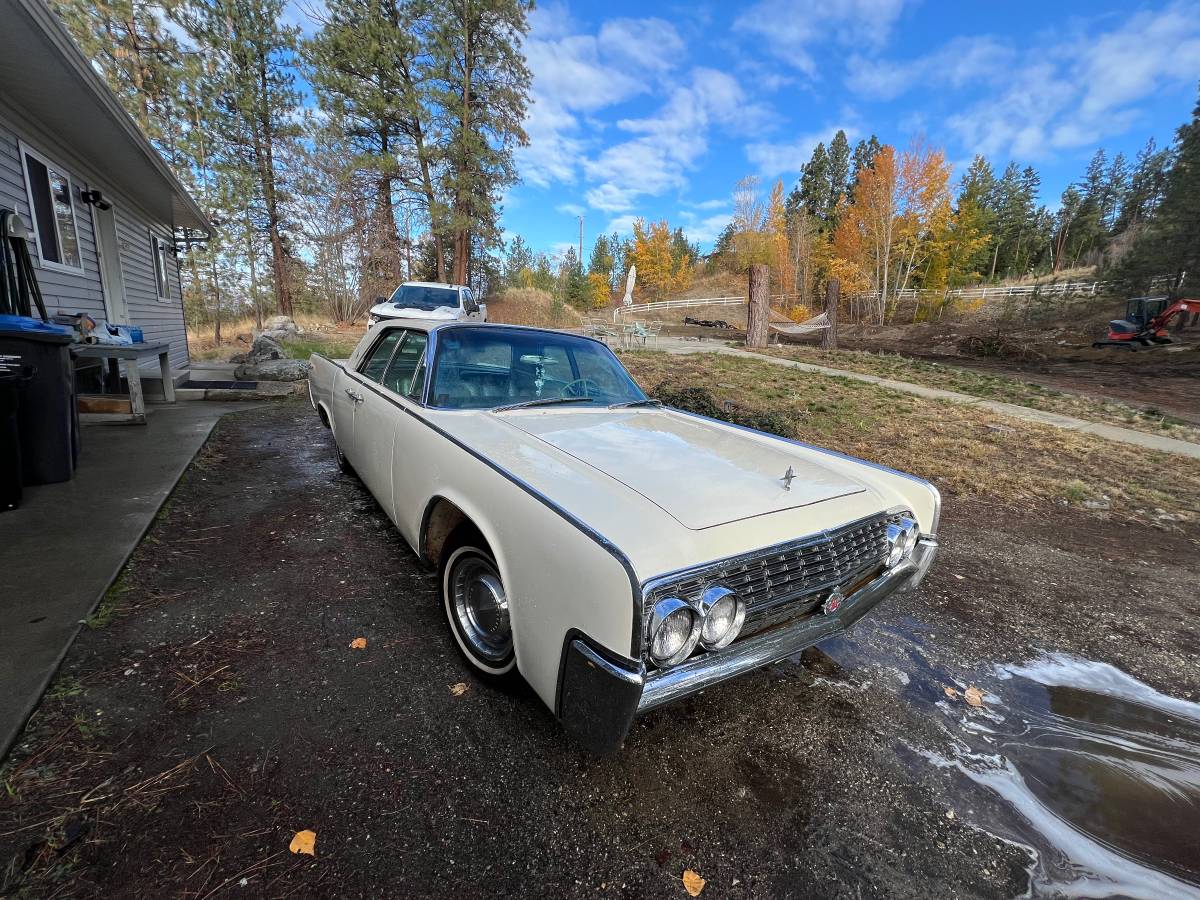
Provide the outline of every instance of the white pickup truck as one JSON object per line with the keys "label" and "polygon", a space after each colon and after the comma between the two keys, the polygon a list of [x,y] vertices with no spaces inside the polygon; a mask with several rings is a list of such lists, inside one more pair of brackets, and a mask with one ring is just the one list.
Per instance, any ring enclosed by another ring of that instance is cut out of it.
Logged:
{"label": "white pickup truck", "polygon": [[636,715],[791,655],[849,627],[889,595],[918,585],[936,555],[940,497],[932,484],[886,467],[663,406],[645,395],[607,346],[585,336],[525,327],[411,319],[380,322],[368,332],[347,362],[313,355],[309,393],[343,470],[356,472],[419,557],[438,569],[447,628],[468,663],[481,678],[522,676],[574,735],[593,750],[619,746]]}
{"label": "white pickup truck", "polygon": [[429,321],[460,321],[487,322],[487,304],[476,300],[470,288],[462,285],[410,281],[402,284],[394,291],[390,298],[378,297],[375,305],[370,309],[368,319],[369,325],[374,325],[381,321],[396,319],[421,319]]}

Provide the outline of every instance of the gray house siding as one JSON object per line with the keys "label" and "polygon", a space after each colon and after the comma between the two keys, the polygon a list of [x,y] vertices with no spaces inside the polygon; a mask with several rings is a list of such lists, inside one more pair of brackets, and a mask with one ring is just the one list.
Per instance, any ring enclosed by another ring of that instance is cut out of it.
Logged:
{"label": "gray house siding", "polygon": [[[169,242],[173,237],[168,223],[154,223],[134,204],[107,185],[102,175],[103,159],[84,160],[16,112],[0,103],[0,206],[12,208],[27,219],[31,218],[19,143],[61,166],[74,182],[74,203],[82,271],[70,271],[42,265],[33,241],[29,246],[48,313],[86,313],[99,320],[107,317],[96,245],[92,207],[79,200],[78,191],[97,188],[114,204],[126,305],[130,323],[143,329],[147,342],[170,342],[172,367],[185,368],[189,363],[180,287],[176,265],[168,264],[169,298],[158,298],[151,244],[151,233]],[[143,364],[156,370],[157,360]]]}

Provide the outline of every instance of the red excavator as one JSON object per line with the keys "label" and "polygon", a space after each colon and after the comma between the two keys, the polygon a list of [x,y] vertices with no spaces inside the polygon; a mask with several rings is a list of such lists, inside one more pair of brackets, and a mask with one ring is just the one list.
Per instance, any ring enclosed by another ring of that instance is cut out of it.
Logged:
{"label": "red excavator", "polygon": [[1107,339],[1093,343],[1094,348],[1119,348],[1134,351],[1173,343],[1172,338],[1167,334],[1169,324],[1175,316],[1190,314],[1200,314],[1200,299],[1179,299],[1172,302],[1169,297],[1138,297],[1127,300],[1125,319],[1110,321]]}

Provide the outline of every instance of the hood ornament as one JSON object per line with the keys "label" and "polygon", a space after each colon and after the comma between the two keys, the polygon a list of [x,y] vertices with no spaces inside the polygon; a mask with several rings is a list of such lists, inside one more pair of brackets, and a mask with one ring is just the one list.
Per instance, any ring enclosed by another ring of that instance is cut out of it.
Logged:
{"label": "hood ornament", "polygon": [[797,476],[790,465],[780,480],[782,481],[785,490],[790,490],[792,480]]}

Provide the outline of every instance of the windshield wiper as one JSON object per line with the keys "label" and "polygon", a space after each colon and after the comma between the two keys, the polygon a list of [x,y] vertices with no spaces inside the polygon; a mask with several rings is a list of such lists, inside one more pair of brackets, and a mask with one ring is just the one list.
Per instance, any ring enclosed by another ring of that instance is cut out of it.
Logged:
{"label": "windshield wiper", "polygon": [[545,398],[533,399],[517,403],[495,407],[490,411],[495,412],[499,412],[532,407],[562,404],[585,403],[592,403],[593,399],[589,397],[570,398],[568,397],[559,397],[555,398]]}
{"label": "windshield wiper", "polygon": [[608,409],[619,409],[639,407],[662,407],[662,401],[650,398],[616,403],[608,405]]}

